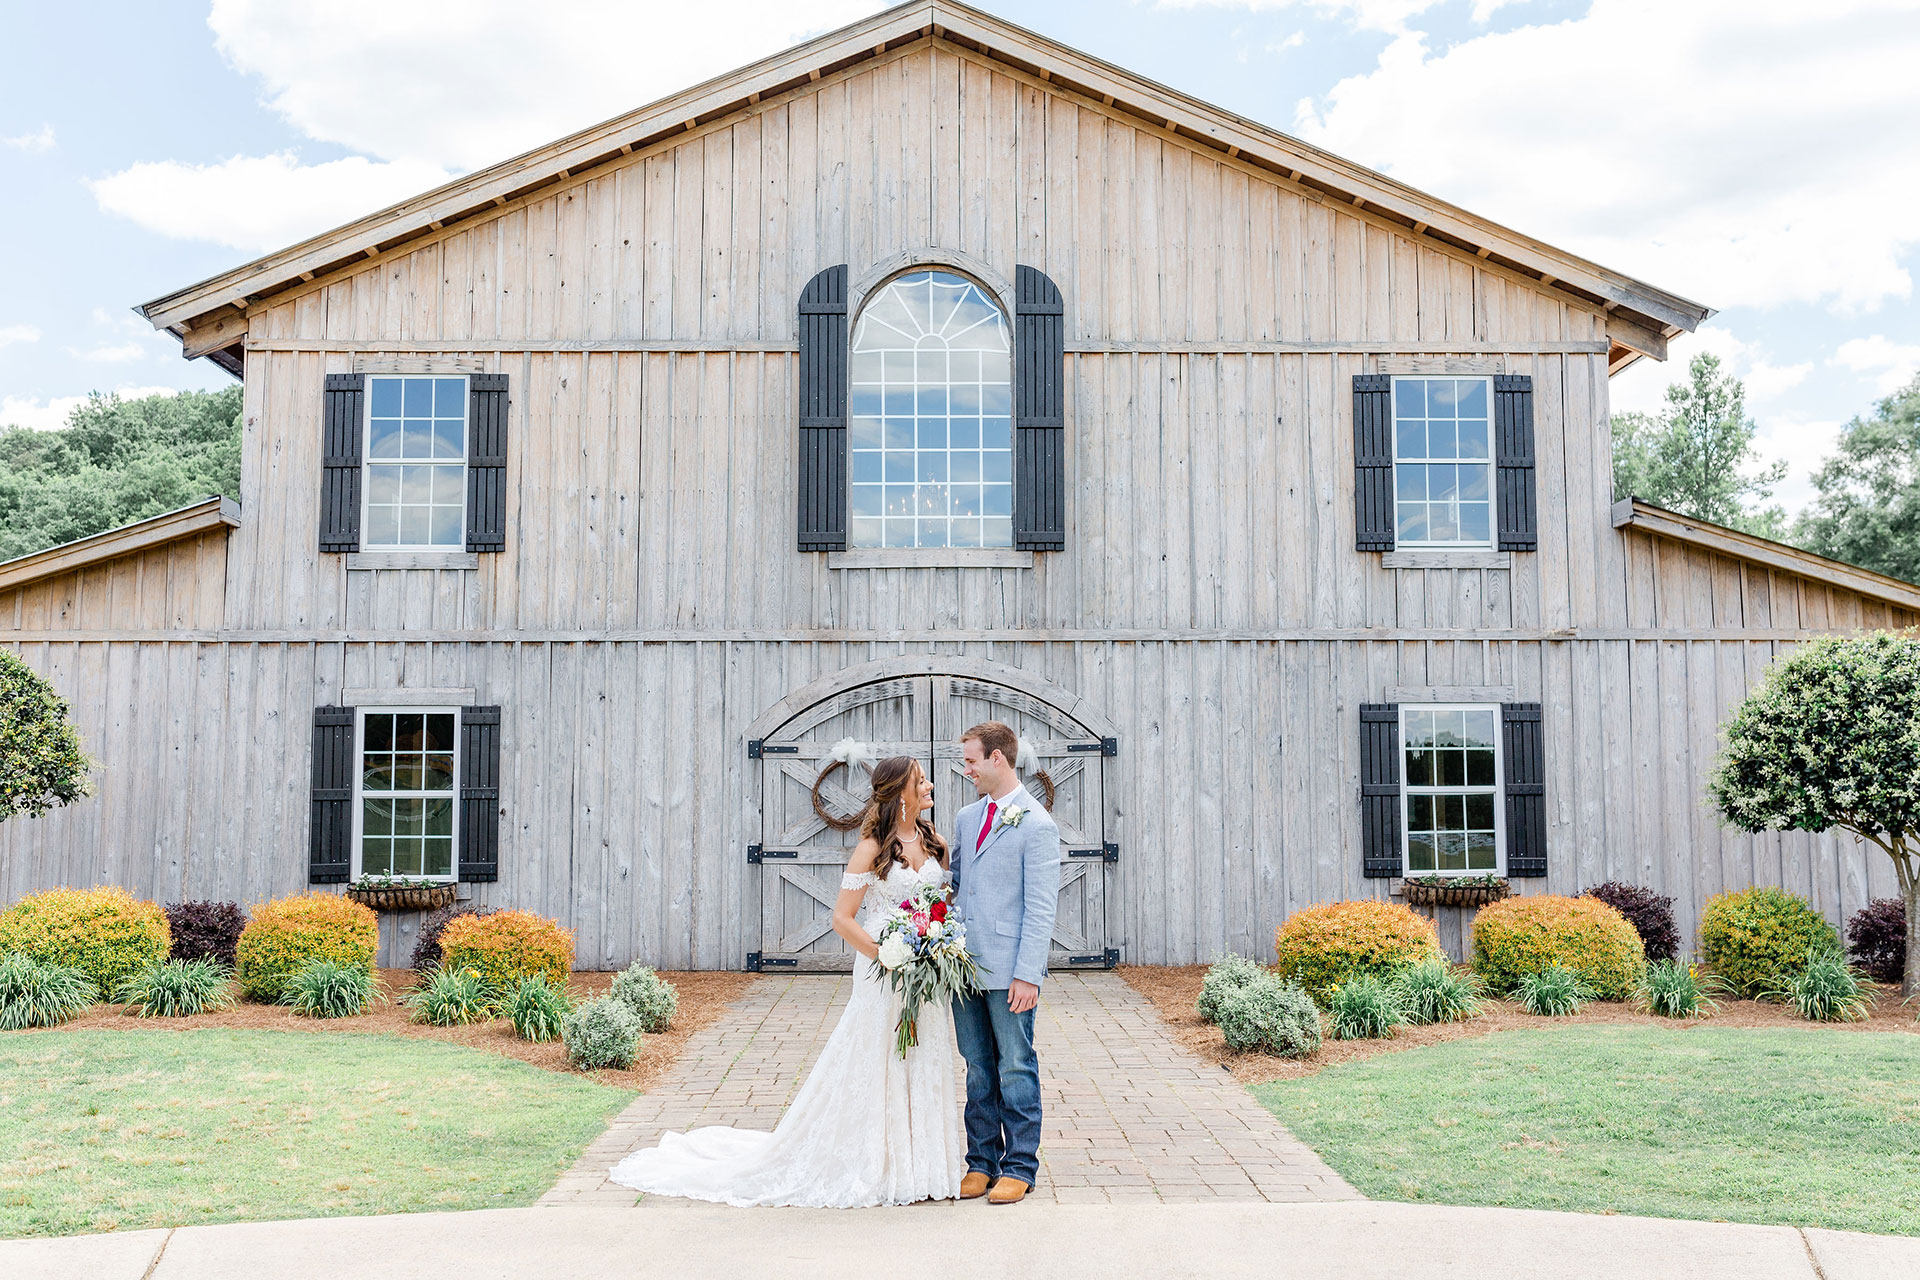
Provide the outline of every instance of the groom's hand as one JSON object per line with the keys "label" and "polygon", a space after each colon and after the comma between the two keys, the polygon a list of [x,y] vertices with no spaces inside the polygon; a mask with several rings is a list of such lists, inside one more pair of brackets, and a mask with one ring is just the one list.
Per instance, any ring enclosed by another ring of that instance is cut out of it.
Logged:
{"label": "groom's hand", "polygon": [[1009,1011],[1015,1014],[1028,1012],[1036,1007],[1039,989],[1037,985],[1016,979],[1011,979],[1007,994]]}

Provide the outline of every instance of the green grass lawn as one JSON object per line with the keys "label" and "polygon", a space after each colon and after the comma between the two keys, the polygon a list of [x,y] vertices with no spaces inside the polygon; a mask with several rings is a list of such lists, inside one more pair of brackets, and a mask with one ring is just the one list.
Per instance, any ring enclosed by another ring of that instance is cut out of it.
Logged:
{"label": "green grass lawn", "polygon": [[1330,1068],[1312,1077],[1255,1086],[1255,1096],[1364,1194],[1379,1199],[1719,1219],[1920,1235],[1920,1036],[1831,1031],[1570,1026],[1511,1032],[1424,1047]]}
{"label": "green grass lawn", "polygon": [[203,1029],[179,1032],[98,1030],[0,1036],[0,1236],[42,1235],[261,1219],[530,1205],[634,1094],[476,1050],[402,1036]]}

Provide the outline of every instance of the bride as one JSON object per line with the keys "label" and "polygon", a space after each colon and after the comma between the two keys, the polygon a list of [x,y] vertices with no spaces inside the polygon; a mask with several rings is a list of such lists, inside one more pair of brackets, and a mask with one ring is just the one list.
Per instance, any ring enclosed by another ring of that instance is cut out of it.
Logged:
{"label": "bride", "polygon": [[934,789],[913,757],[899,756],[875,765],[860,840],[843,875],[832,927],[857,952],[852,993],[836,1027],[796,1096],[772,1132],[713,1126],[665,1135],[658,1146],[632,1153],[613,1167],[611,1181],[644,1192],[750,1206],[855,1207],[957,1197],[966,1149],[957,1106],[953,1024],[943,1009],[928,1008],[917,1023],[918,1045],[902,1060],[893,1039],[901,1001],[878,972],[873,934],[887,910],[920,885],[946,881],[947,847],[929,819]]}

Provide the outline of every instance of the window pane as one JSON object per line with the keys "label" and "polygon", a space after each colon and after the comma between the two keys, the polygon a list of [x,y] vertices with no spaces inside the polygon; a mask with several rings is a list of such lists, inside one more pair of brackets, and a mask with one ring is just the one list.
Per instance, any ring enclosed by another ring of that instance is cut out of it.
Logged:
{"label": "window pane", "polygon": [[462,486],[463,471],[460,467],[440,466],[432,469],[431,499],[435,504],[460,506],[463,502]]}
{"label": "window pane", "polygon": [[450,790],[453,785],[453,757],[449,754],[429,754],[426,760],[426,771],[425,788],[431,790]]}
{"label": "window pane", "polygon": [[1490,832],[1495,829],[1495,798],[1492,792],[1477,794],[1466,796],[1466,824],[1469,829]]}
{"label": "window pane", "polygon": [[409,459],[426,459],[433,456],[433,425],[430,419],[406,419],[403,425],[402,440],[402,457]]}
{"label": "window pane", "polygon": [[914,442],[914,425],[912,417],[890,417],[885,421],[884,444],[889,449],[912,449]]}
{"label": "window pane", "polygon": [[1496,867],[1495,836],[1490,832],[1475,832],[1468,835],[1468,869],[1475,871],[1493,871]]}
{"label": "window pane", "polygon": [[1435,771],[1434,752],[1426,750],[1408,751],[1407,764],[1407,786],[1435,786]]}
{"label": "window pane", "polygon": [[369,382],[370,414],[376,418],[386,417],[391,418],[398,417],[401,412],[401,397],[400,380],[395,378],[371,378]]}
{"label": "window pane", "polygon": [[876,408],[871,416],[854,417],[851,425],[852,443],[855,449],[879,449],[883,443],[883,425]]}
{"label": "window pane", "polygon": [[1439,871],[1466,870],[1465,835],[1455,832],[1442,832],[1436,836]]}
{"label": "window pane", "polygon": [[[883,522],[878,518],[856,518],[851,521],[850,534],[851,544],[857,546],[872,547],[881,545],[883,540]],[[858,504],[858,490],[856,490],[856,514],[863,510]]]}
{"label": "window pane", "polygon": [[1437,752],[1438,776],[1438,785],[1447,786],[1461,786],[1466,785],[1464,752],[1453,749]]}
{"label": "window pane", "polygon": [[1478,749],[1467,752],[1467,785],[1482,786],[1491,786],[1495,784],[1495,774],[1494,755],[1491,750]]}
{"label": "window pane", "polygon": [[442,459],[458,459],[464,457],[464,425],[461,421],[440,419],[434,422],[434,440],[432,456]]}
{"label": "window pane", "polygon": [[[982,419],[981,447],[988,449],[1010,449],[1010,418],[1003,416],[987,416]],[[1004,414],[1007,410],[1002,406],[997,412]]]}
{"label": "window pane", "polygon": [[373,418],[370,423],[369,442],[369,458],[396,458],[401,456],[401,423],[399,419]]}
{"label": "window pane", "polygon": [[1011,483],[1011,452],[998,450],[983,451],[981,456],[984,480],[989,483]]}
{"label": "window pane", "polygon": [[390,835],[392,828],[391,802],[384,799],[364,799],[363,804],[363,835]]}
{"label": "window pane", "polygon": [[885,521],[886,529],[885,545],[892,547],[910,547],[914,545],[914,522],[911,518],[905,519],[891,518]]}
{"label": "window pane", "polygon": [[430,836],[451,836],[453,819],[453,801],[449,799],[433,799],[424,801],[425,833]]}
{"label": "window pane", "polygon": [[424,735],[420,746],[426,751],[449,752],[454,749],[454,737],[456,717],[451,713],[435,713],[424,716]]}
{"label": "window pane", "polygon": [[1434,379],[1427,382],[1427,412],[1430,419],[1451,418],[1457,416],[1458,384],[1452,379]]}
{"label": "window pane", "polygon": [[1010,385],[1004,381],[999,383],[984,385],[982,391],[982,412],[989,415],[1003,415],[999,419],[1003,424],[1006,420],[1004,415],[1011,415]]}
{"label": "window pane", "polygon": [[1457,496],[1457,468],[1451,465],[1438,464],[1427,467],[1427,477],[1428,497],[1430,501],[1453,501]]}
{"label": "window pane", "polygon": [[416,799],[402,799],[394,801],[394,828],[396,837],[417,836],[421,834],[424,821],[423,801]]}
{"label": "window pane", "polygon": [[1484,542],[1489,540],[1489,506],[1485,503],[1462,503],[1459,508],[1459,527],[1461,540],[1468,542]]}
{"label": "window pane", "polygon": [[1431,831],[1434,827],[1434,809],[1432,797],[1427,795],[1408,795],[1407,800],[1407,824],[1410,832]]}
{"label": "window pane", "polygon": [[977,452],[954,450],[949,455],[949,479],[957,483],[977,483],[981,478],[981,455]]}
{"label": "window pane", "polygon": [[1462,742],[1467,745],[1491,747],[1495,744],[1494,729],[1495,712],[1489,710],[1460,712]]}
{"label": "window pane", "polygon": [[378,465],[368,467],[368,502],[370,506],[390,505],[397,504],[400,499],[400,469],[392,466]]}
{"label": "window pane", "polygon": [[1426,433],[1424,421],[1419,420],[1402,420],[1396,423],[1397,456],[1401,458],[1422,458],[1426,456]]}
{"label": "window pane", "polygon": [[436,380],[434,396],[434,415],[440,418],[464,419],[466,382],[464,378],[442,378]]}
{"label": "window pane", "polygon": [[365,749],[370,752],[391,750],[393,738],[393,717],[388,714],[367,714],[364,719],[364,728],[363,732]]}
{"label": "window pane", "polygon": [[400,508],[400,536],[398,540],[400,545],[411,546],[429,545],[431,541],[430,508],[425,506],[409,506]]}
{"label": "window pane", "polygon": [[369,875],[383,875],[392,874],[391,852],[393,843],[387,839],[366,838],[362,843],[362,873]]}
{"label": "window pane", "polygon": [[957,450],[978,448],[980,440],[980,420],[974,417],[955,417],[950,424],[950,446]]}
{"label": "window pane", "polygon": [[982,500],[983,514],[989,518],[996,517],[1010,517],[1012,491],[1010,485],[1002,484],[991,484],[982,487]]}
{"label": "window pane", "polygon": [[1417,464],[1405,464],[1395,467],[1395,474],[1397,497],[1404,502],[1425,500],[1425,467]]}
{"label": "window pane", "polygon": [[1425,503],[1400,503],[1399,507],[1398,530],[1400,539],[1411,542],[1428,541],[1429,525]]}
{"label": "window pane", "polygon": [[980,545],[1001,547],[1010,546],[1012,542],[1011,518],[988,518],[981,521],[982,535]]}
{"label": "window pane", "polygon": [[1435,797],[1437,829],[1444,831],[1460,831],[1465,829],[1464,797],[1460,795],[1440,795]]}
{"label": "window pane", "polygon": [[1437,869],[1433,839],[1428,835],[1410,835],[1408,845],[1408,870],[1415,872],[1431,872]]}
{"label": "window pane", "polygon": [[890,450],[885,455],[885,479],[894,482],[911,482],[914,477],[914,453],[909,450]]}
{"label": "window pane", "polygon": [[1487,383],[1481,378],[1457,383],[1459,417],[1463,419],[1471,417],[1487,418]]}
{"label": "window pane", "polygon": [[882,478],[882,454],[876,450],[856,449],[852,455],[852,478],[855,484],[879,482]]}
{"label": "window pane", "polygon": [[948,545],[948,520],[924,518],[918,521],[918,545],[922,547],[943,547]]}
{"label": "window pane", "polygon": [[1482,459],[1487,457],[1487,424],[1483,421],[1463,420],[1457,424],[1457,457]]}
{"label": "window pane", "polygon": [[1450,506],[1436,503],[1428,507],[1428,525],[1427,540],[1436,542],[1447,541],[1459,541],[1457,521]]}
{"label": "window pane", "polygon": [[943,416],[936,418],[922,418],[918,421],[917,434],[917,445],[922,450],[936,449],[943,450],[947,447],[947,419]]}
{"label": "window pane", "polygon": [[1425,416],[1425,384],[1421,379],[1396,379],[1394,386],[1396,416],[1406,418],[1421,418]]}
{"label": "window pane", "polygon": [[423,862],[421,874],[429,876],[448,876],[453,874],[452,839],[439,839],[430,837],[424,841]]}
{"label": "window pane", "polygon": [[921,485],[933,484],[944,486],[948,479],[948,467],[949,455],[944,451],[930,453],[925,451],[919,455],[917,480]]}
{"label": "window pane", "polygon": [[1459,494],[1463,500],[1483,502],[1488,499],[1488,485],[1489,467],[1482,464],[1470,466],[1462,465],[1458,469]]}
{"label": "window pane", "polygon": [[404,380],[403,387],[404,398],[403,413],[408,417],[423,417],[430,418],[433,414],[433,380],[424,378],[409,378]]}
{"label": "window pane", "polygon": [[1429,456],[1433,458],[1452,458],[1456,456],[1455,433],[1456,424],[1449,421],[1432,421],[1428,427],[1428,442]]}

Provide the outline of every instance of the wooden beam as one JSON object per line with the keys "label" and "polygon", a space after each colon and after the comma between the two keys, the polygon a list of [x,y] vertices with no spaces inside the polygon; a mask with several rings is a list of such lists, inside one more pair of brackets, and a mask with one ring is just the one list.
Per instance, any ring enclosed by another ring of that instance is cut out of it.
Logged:
{"label": "wooden beam", "polygon": [[0,591],[224,527],[234,527],[240,523],[240,505],[231,498],[215,497],[115,529],[0,563]]}
{"label": "wooden beam", "polygon": [[1912,609],[1920,609],[1920,586],[1778,543],[1673,512],[1629,497],[1614,504],[1611,515],[1614,528],[1632,528],[1823,582],[1857,593]]}
{"label": "wooden beam", "polygon": [[245,340],[249,322],[246,313],[223,309],[189,322],[181,339],[183,356],[189,359],[198,358]]}
{"label": "wooden beam", "polygon": [[1616,312],[1609,312],[1606,318],[1606,334],[1611,343],[1663,362],[1667,357],[1667,338],[1661,332],[1640,324]]}

